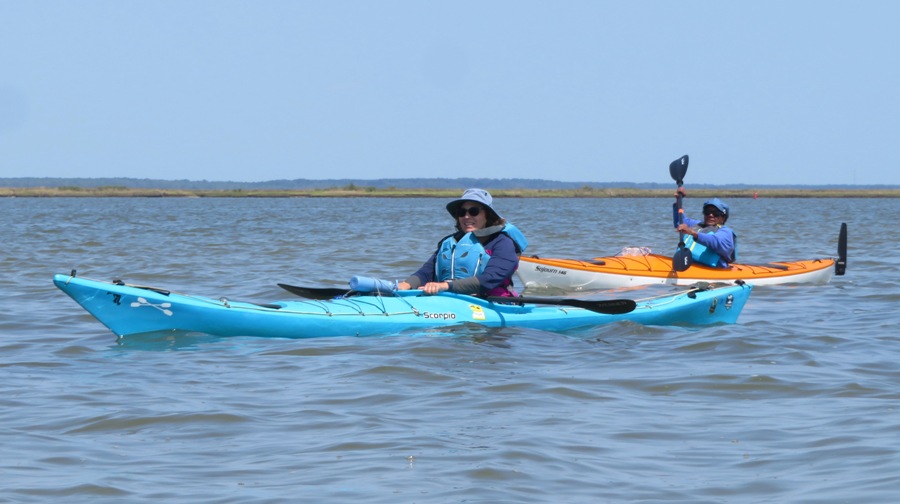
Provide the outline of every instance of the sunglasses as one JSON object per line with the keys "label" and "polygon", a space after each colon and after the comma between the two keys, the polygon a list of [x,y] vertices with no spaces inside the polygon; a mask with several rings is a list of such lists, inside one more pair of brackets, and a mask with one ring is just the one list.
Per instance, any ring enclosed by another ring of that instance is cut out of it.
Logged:
{"label": "sunglasses", "polygon": [[465,217],[467,214],[472,217],[478,216],[481,212],[481,208],[477,206],[474,206],[467,209],[461,207],[457,209],[456,213],[456,217],[459,218]]}
{"label": "sunglasses", "polygon": [[720,217],[724,216],[724,213],[714,207],[707,207],[705,208],[704,209],[704,215],[711,215],[715,217]]}

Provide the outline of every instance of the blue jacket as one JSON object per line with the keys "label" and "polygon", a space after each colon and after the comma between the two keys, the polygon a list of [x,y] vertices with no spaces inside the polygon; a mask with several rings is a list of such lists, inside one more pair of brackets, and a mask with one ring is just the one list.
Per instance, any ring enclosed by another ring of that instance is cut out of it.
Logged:
{"label": "blue jacket", "polygon": [[[699,227],[698,236],[694,240],[719,255],[719,260],[716,267],[729,267],[729,263],[736,262],[736,237],[732,229],[726,226],[720,227],[714,230],[710,228],[704,228],[704,221],[694,219],[684,216],[684,223],[693,228]],[[677,206],[673,204],[673,216],[675,228],[679,223]]]}

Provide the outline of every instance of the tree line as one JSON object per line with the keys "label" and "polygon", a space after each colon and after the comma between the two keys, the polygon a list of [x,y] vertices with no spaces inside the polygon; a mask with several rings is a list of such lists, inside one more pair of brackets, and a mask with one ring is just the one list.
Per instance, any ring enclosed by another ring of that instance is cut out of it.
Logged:
{"label": "tree line", "polygon": [[[238,182],[230,181],[141,179],[120,177],[112,178],[64,178],[42,177],[20,177],[16,178],[0,178],[0,187],[21,188],[51,187],[56,188],[64,187],[85,188],[116,187],[135,189],[192,190],[301,190],[346,189],[357,190],[361,188],[390,189],[434,189],[443,190],[478,187],[500,190],[522,189],[529,190],[564,190],[626,188],[648,190],[668,189],[673,183],[589,182],[568,182],[539,179],[511,178],[397,178],[365,179],[287,179],[256,182]],[[726,187],[734,189],[772,188],[825,189],[898,189],[900,186],[874,185],[759,185],[736,184],[719,185],[692,183],[693,188],[709,188]]]}

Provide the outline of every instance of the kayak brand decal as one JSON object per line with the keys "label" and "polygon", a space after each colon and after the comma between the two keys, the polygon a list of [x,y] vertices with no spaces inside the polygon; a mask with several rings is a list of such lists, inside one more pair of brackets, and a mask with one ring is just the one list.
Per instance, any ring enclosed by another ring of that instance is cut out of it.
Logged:
{"label": "kayak brand decal", "polygon": [[469,306],[472,312],[472,319],[482,321],[486,320],[485,314],[482,307],[477,305],[471,304]]}
{"label": "kayak brand decal", "polygon": [[173,312],[167,308],[171,308],[171,303],[166,302],[159,304],[155,304],[148,302],[144,297],[138,297],[136,302],[133,302],[129,305],[133,308],[144,307],[144,306],[156,308],[162,312],[167,316],[172,316]]}
{"label": "kayak brand decal", "polygon": [[424,311],[423,315],[425,319],[455,320],[456,318],[456,314],[452,312],[437,313],[425,312]]}
{"label": "kayak brand decal", "polygon": [[555,268],[550,268],[539,265],[535,265],[535,271],[542,273],[555,274],[564,275],[568,274],[566,270],[562,270]]}

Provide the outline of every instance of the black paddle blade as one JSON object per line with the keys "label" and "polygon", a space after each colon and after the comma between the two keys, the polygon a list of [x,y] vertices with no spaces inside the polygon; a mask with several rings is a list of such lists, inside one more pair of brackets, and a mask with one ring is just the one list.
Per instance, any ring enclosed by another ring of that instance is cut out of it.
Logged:
{"label": "black paddle blade", "polygon": [[560,298],[524,297],[512,297],[492,296],[484,299],[492,302],[507,303],[525,303],[576,307],[599,313],[614,315],[630,313],[636,308],[636,301],[628,299],[602,300],[568,299]]}
{"label": "black paddle blade", "polygon": [[319,288],[295,286],[281,283],[278,283],[278,286],[298,296],[310,299],[319,300],[324,300],[331,299],[348,294],[350,291],[346,289],[334,288]]}
{"label": "black paddle blade", "polygon": [[595,312],[612,315],[625,314],[634,311],[636,307],[636,301],[628,299],[623,299],[599,301],[595,301],[571,299],[566,299],[570,305],[580,307]]}
{"label": "black paddle blade", "polygon": [[838,251],[838,258],[835,264],[835,275],[840,276],[845,274],[847,262],[847,223],[842,223],[839,234]]}
{"label": "black paddle blade", "polygon": [[685,247],[683,243],[679,243],[677,250],[673,256],[672,263],[673,270],[677,272],[682,272],[688,269],[692,265],[693,261],[691,251]]}
{"label": "black paddle blade", "polygon": [[671,178],[676,181],[680,187],[683,183],[683,179],[686,173],[688,167],[689,157],[688,155],[685,155],[680,158],[672,162],[669,167]]}

